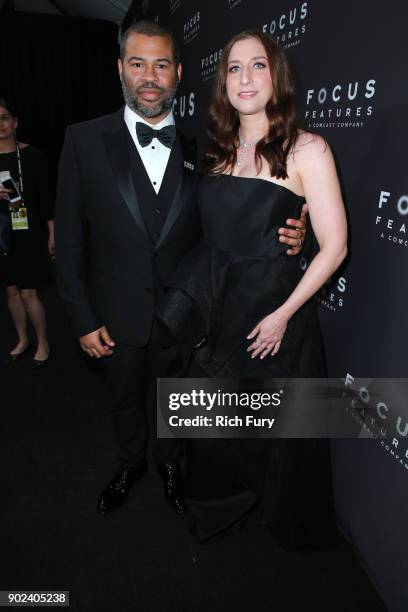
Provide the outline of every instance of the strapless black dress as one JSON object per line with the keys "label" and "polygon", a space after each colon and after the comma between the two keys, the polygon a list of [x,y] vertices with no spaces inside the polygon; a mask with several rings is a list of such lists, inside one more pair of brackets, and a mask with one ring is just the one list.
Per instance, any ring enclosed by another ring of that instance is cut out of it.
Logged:
{"label": "strapless black dress", "polygon": [[[188,377],[286,378],[295,377],[326,377],[326,370],[322,343],[314,301],[308,301],[289,321],[279,352],[273,357],[251,359],[246,336],[260,320],[280,306],[292,292],[303,274],[299,257],[286,255],[287,246],[279,241],[278,229],[286,224],[286,218],[299,216],[304,199],[283,186],[266,180],[222,175],[206,175],[199,182],[198,201],[203,227],[203,240],[182,263],[168,285],[166,297],[159,306],[158,317],[177,340],[182,366],[179,374]],[[319,439],[196,439],[186,441],[188,461],[187,500],[194,519],[194,530],[199,540],[205,540],[238,522],[255,506],[261,507],[262,522],[270,526],[280,544],[290,549],[333,545],[336,534],[330,472],[330,457],[328,441]],[[205,341],[201,348],[194,348],[204,336]]]}

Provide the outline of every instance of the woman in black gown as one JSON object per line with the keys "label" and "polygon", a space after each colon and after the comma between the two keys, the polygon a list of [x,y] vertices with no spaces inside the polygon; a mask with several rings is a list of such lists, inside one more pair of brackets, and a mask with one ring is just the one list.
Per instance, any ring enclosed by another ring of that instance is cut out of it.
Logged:
{"label": "woman in black gown", "polygon": [[[188,257],[173,279],[158,315],[178,340],[184,360],[183,376],[259,378],[322,377],[326,375],[322,344],[313,297],[343,261],[346,254],[347,233],[344,207],[332,154],[324,138],[300,130],[295,110],[293,81],[284,52],[268,35],[250,30],[238,35],[227,44],[220,59],[209,116],[209,147],[199,188],[199,203],[205,239]],[[257,503],[261,503],[263,522],[271,527],[278,541],[287,548],[318,547],[333,544],[336,532],[331,487],[329,446],[327,440],[311,439],[252,440],[248,439],[195,439],[187,442],[189,471],[186,500],[194,519],[195,532],[200,540],[205,540],[239,522]],[[277,229],[290,217],[296,217],[307,199],[312,226],[320,249],[304,273],[298,257],[287,257]],[[203,323],[195,338],[187,338],[189,311],[198,307]],[[191,350],[202,333],[208,338],[200,348]]]}
{"label": "woman in black gown", "polygon": [[[13,364],[25,354],[29,347],[27,327],[27,316],[32,323],[36,336],[37,343],[32,362],[34,368],[43,367],[47,362],[49,354],[49,345],[46,330],[46,318],[43,306],[37,292],[38,287],[49,277],[49,269],[47,257],[47,238],[49,255],[53,254],[54,242],[52,202],[49,184],[47,164],[43,153],[35,147],[18,141],[15,136],[18,120],[13,105],[4,98],[0,97],[0,170],[9,172],[24,199],[15,204],[16,208],[27,212],[23,220],[28,222],[19,224],[12,230],[8,254],[0,256],[0,284],[6,286],[8,307],[15,326],[18,342],[9,353],[6,361],[7,365]],[[4,205],[8,205],[8,193],[0,184],[0,200]],[[47,237],[43,234],[47,226]]]}

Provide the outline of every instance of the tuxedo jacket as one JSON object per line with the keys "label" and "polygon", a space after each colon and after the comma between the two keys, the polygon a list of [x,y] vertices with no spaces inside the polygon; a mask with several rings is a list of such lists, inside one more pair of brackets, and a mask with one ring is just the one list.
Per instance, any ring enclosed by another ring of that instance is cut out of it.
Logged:
{"label": "tuxedo jacket", "polygon": [[178,131],[158,196],[156,196],[124,120],[124,107],[118,112],[67,128],[59,169],[55,224],[57,283],[76,336],[80,337],[105,325],[115,341],[140,346],[146,345],[150,336],[157,294],[184,255],[200,237],[201,227],[195,196],[197,177],[197,156],[195,140],[188,140]]}

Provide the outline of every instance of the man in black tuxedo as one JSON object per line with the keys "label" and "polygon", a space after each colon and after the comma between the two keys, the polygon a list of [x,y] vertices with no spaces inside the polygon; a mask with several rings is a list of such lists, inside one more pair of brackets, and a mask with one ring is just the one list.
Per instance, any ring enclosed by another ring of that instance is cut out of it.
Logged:
{"label": "man in black tuxedo", "polygon": [[[101,359],[112,398],[112,415],[118,450],[118,468],[114,477],[104,489],[98,503],[98,512],[104,514],[121,505],[127,496],[130,486],[146,472],[147,419],[145,409],[145,396],[150,364],[159,353],[154,309],[165,281],[186,253],[198,240],[201,230],[195,196],[197,159],[195,141],[187,139],[175,128],[172,107],[178,82],[181,77],[181,67],[177,43],[167,30],[153,22],[137,22],[122,37],[119,70],[126,105],[116,113],[68,127],[60,163],[56,216],[56,256],[58,283],[73,328],[82,348],[89,356]],[[180,444],[174,440],[158,440],[153,451],[165,484],[165,495],[178,513],[184,512],[177,461],[181,453]],[[297,230],[287,230],[287,242],[293,246],[299,241]]]}

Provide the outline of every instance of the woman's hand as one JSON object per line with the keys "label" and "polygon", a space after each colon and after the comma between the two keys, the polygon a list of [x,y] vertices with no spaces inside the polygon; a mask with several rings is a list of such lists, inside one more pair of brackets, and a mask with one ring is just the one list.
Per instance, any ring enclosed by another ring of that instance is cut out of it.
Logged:
{"label": "woman's hand", "polygon": [[0,181],[0,199],[3,200],[9,200],[9,193],[11,193],[11,190],[9,189],[4,188],[3,184]]}
{"label": "woman's hand", "polygon": [[256,339],[247,349],[248,353],[252,351],[252,359],[258,356],[262,359],[270,353],[273,357],[279,350],[287,325],[289,318],[279,309],[278,309],[260,321],[247,337],[248,340]]}
{"label": "woman's hand", "polygon": [[48,243],[48,252],[50,257],[53,258],[55,257],[55,242],[54,235],[49,234]]}
{"label": "woman's hand", "polygon": [[48,252],[50,257],[53,258],[55,257],[55,248],[54,227],[54,222],[55,221],[52,220],[48,221]]}

